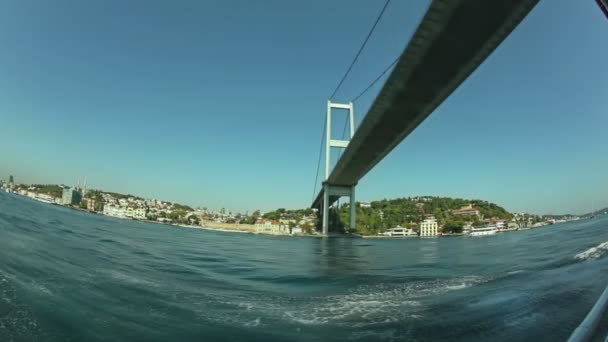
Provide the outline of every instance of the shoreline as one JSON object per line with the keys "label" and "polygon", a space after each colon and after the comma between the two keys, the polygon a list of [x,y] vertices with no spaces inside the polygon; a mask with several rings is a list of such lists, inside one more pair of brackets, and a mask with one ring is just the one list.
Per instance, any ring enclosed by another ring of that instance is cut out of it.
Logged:
{"label": "shoreline", "polygon": [[242,230],[221,228],[215,228],[203,226],[197,226],[178,224],[164,224],[181,228],[196,229],[200,229],[204,230],[225,232],[234,233],[250,234],[255,235],[273,236],[282,237],[327,237],[322,235],[304,234],[271,234],[260,232]]}
{"label": "shoreline", "polygon": [[[222,227],[197,226],[182,224],[178,224],[162,222],[150,220],[144,220],[106,215],[101,212],[94,211],[74,206],[68,206],[57,203],[51,203],[42,201],[15,193],[17,195],[32,199],[35,202],[47,204],[79,211],[91,214],[117,219],[158,224],[168,226],[183,228],[196,229],[233,233],[239,233],[259,235],[272,236],[299,237],[329,238],[336,237],[346,237],[372,239],[398,239],[398,240],[427,238],[427,237],[413,236],[389,236],[367,235],[363,235],[355,233],[349,234],[331,234],[327,235],[319,234],[272,234],[255,231],[252,225],[243,224],[244,228],[247,227],[250,229],[243,229]],[[535,227],[529,227],[513,229],[507,229],[497,232],[497,234],[509,232],[526,230],[551,226],[551,224],[547,224]],[[468,236],[467,234],[459,233],[451,234],[433,236],[428,238],[459,237]],[[239,226],[239,224],[227,224],[211,221],[215,225],[226,225]]]}

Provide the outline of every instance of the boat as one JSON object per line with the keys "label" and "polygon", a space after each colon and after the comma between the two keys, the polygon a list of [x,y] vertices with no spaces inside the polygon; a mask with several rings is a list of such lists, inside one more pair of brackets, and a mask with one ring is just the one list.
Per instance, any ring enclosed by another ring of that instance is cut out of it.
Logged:
{"label": "boat", "polygon": [[471,228],[470,232],[470,236],[478,236],[493,235],[497,233],[498,229],[497,225],[495,224],[491,224],[481,227],[475,227]]}
{"label": "boat", "polygon": [[416,237],[419,235],[411,229],[405,228],[398,226],[397,227],[388,229],[385,232],[378,234],[382,236],[393,237]]}
{"label": "boat", "polygon": [[55,198],[49,195],[43,194],[35,194],[33,198],[38,201],[45,203],[54,204],[55,202]]}

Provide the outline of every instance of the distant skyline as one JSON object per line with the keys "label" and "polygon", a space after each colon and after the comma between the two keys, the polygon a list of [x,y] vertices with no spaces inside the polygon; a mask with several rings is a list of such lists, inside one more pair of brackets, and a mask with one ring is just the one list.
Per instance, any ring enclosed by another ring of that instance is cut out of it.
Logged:
{"label": "distant skyline", "polygon": [[[12,174],[17,182],[74,184],[85,176],[89,187],[199,206],[244,211],[307,207],[310,203],[326,103],[381,8],[382,2],[356,1],[263,2],[235,1],[216,2],[116,1],[67,1],[11,0],[4,2],[0,17],[0,177],[6,180]],[[542,214],[583,213],[608,206],[608,66],[604,63],[608,58],[608,22],[594,1],[556,1],[540,3],[504,43],[437,110],[358,184],[358,202],[422,195],[476,198],[494,202],[513,212],[523,211]],[[426,1],[392,2],[335,101],[347,102],[360,92],[403,50],[430,2]],[[383,83],[378,84],[355,104],[356,123],[360,122]],[[334,135],[341,134],[342,127],[335,127]]]}

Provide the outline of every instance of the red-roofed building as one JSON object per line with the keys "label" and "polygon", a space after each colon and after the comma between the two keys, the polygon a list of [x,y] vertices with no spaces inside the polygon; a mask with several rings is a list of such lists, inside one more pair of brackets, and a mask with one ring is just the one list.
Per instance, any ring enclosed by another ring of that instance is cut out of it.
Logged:
{"label": "red-roofed building", "polygon": [[470,205],[463,207],[459,209],[451,210],[451,213],[455,215],[474,215],[478,217],[480,217],[480,213],[479,210],[473,207],[472,204],[468,204]]}

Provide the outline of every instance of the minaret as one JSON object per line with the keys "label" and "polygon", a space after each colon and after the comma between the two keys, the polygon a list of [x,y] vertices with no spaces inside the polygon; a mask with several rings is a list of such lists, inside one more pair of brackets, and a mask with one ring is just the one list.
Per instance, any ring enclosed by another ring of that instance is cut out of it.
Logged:
{"label": "minaret", "polygon": [[86,193],[86,175],[84,178],[84,182],[83,187],[82,196],[84,197]]}

